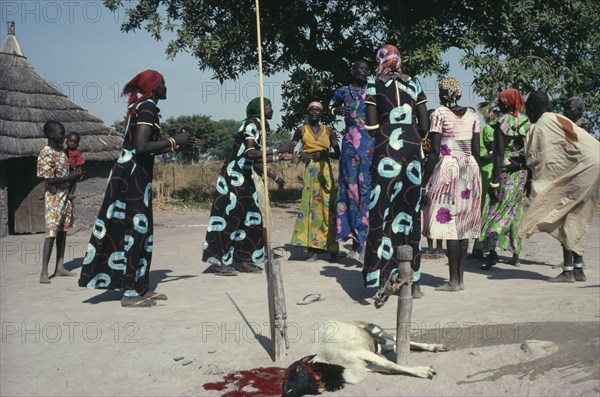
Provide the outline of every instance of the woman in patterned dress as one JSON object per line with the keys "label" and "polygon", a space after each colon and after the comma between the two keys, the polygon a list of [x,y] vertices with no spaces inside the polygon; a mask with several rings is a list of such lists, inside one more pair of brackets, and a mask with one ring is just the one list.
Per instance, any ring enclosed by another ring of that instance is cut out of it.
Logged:
{"label": "woman in patterned dress", "polygon": [[431,119],[431,152],[425,167],[423,183],[426,187],[424,192],[423,209],[424,235],[431,239],[447,239],[447,253],[449,264],[449,282],[435,289],[439,291],[458,291],[464,289],[463,276],[465,263],[468,253],[468,239],[478,238],[481,228],[481,179],[479,167],[480,125],[478,116],[474,108],[458,106],[457,102],[461,96],[460,82],[451,76],[439,82],[439,96],[442,106],[435,110]]}
{"label": "woman in patterned dress", "polygon": [[192,147],[195,143],[195,138],[188,133],[182,133],[166,140],[159,140],[160,130],[160,111],[156,105],[159,100],[166,99],[166,86],[162,74],[152,70],[146,70],[137,75],[125,85],[122,95],[129,95],[126,130],[121,154],[111,171],[105,195],[94,226],[83,263],[79,286],[91,289],[97,288],[118,289],[124,292],[121,302],[122,307],[149,307],[155,305],[157,300],[166,300],[167,296],[149,290],[149,275],[153,245],[152,189],[153,168],[155,155]]}
{"label": "woman in patterned dress", "polygon": [[365,128],[366,120],[366,107],[364,101],[366,97],[367,79],[369,72],[367,61],[361,60],[355,62],[352,66],[352,82],[339,88],[333,97],[330,103],[332,114],[344,117],[345,129],[341,145],[341,158],[339,162],[337,209],[337,226],[336,239],[341,242],[351,239],[352,245],[347,257],[354,257],[358,252],[360,261],[364,260],[364,247],[369,226],[368,211],[371,189],[371,168],[373,152],[373,139]]}
{"label": "woman in patterned dress", "polygon": [[[291,241],[291,245],[305,247],[311,255],[307,260],[313,262],[317,260],[319,251],[329,252],[333,260],[338,254],[339,248],[336,239],[336,229],[335,225],[336,217],[336,204],[337,190],[329,158],[339,159],[340,150],[335,134],[331,128],[320,124],[323,107],[321,103],[316,101],[310,103],[308,107],[308,123],[298,128],[294,134],[293,141],[302,141],[303,147],[301,158],[306,165],[304,175],[304,184],[300,206],[300,210],[294,228]],[[330,148],[334,148],[334,154],[330,155]]]}
{"label": "woman in patterned dress", "polygon": [[396,46],[386,45],[377,52],[378,66],[375,79],[369,79],[366,98],[367,112],[367,128],[375,139],[372,169],[372,179],[373,185],[369,210],[369,220],[370,226],[365,249],[365,259],[363,271],[364,283],[366,287],[377,287],[386,282],[390,274],[397,271],[398,261],[396,250],[400,245],[410,245],[413,251],[411,266],[414,272],[413,281],[413,298],[420,298],[422,294],[419,286],[421,219],[420,213],[421,187],[421,167],[422,153],[420,132],[424,137],[429,128],[429,120],[425,104],[427,100],[418,80],[410,77],[402,72],[400,54]]}
{"label": "woman in patterned dress", "polygon": [[494,130],[494,166],[488,194],[485,199],[483,224],[480,237],[477,244],[477,249],[485,253],[490,252],[481,268],[488,271],[498,260],[497,249],[507,250],[513,253],[513,257],[510,263],[515,266],[519,266],[519,255],[522,248],[522,239],[518,237],[518,228],[524,214],[524,198],[525,184],[527,180],[527,170],[523,164],[524,144],[530,124],[526,115],[519,113],[525,101],[519,90],[510,88],[501,92],[498,96],[498,102],[502,115],[489,124]]}
{"label": "woman in patterned dress", "polygon": [[[216,189],[212,195],[212,207],[203,248],[202,261],[211,263],[215,275],[234,276],[238,273],[231,265],[239,262],[241,272],[259,272],[263,270],[257,265],[264,262],[266,257],[262,215],[259,207],[255,184],[252,178],[254,161],[262,161],[260,111],[260,98],[254,98],[246,108],[246,118],[236,134],[233,146],[224,162],[217,181]],[[277,149],[267,149],[267,161],[289,160],[292,156],[289,152],[294,146],[290,143],[284,143]],[[273,113],[271,102],[264,98],[264,112],[266,120],[271,119]]]}

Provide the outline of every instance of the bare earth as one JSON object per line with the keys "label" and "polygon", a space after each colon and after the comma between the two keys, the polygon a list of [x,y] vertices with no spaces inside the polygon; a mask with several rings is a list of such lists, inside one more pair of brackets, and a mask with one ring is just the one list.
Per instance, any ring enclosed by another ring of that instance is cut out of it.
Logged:
{"label": "bare earth", "polygon": [[[297,260],[299,253],[284,249],[291,236],[296,208],[274,207],[272,239],[280,254],[287,306],[290,345],[286,358],[276,363],[271,360],[266,278],[264,274],[241,274],[236,277],[221,277],[205,272],[208,266],[200,261],[208,212],[172,209],[155,211],[155,233],[151,280],[157,291],[167,294],[170,299],[151,309],[126,309],[121,307],[118,292],[78,288],[77,277],[52,279],[51,285],[38,284],[44,235],[11,236],[0,240],[1,356],[1,395],[74,396],[175,396],[188,395],[217,396],[218,392],[204,390],[203,383],[221,381],[224,375],[234,371],[273,366],[285,367],[308,353],[317,329],[330,319],[371,321],[395,334],[397,299],[393,296],[382,309],[375,310],[371,297],[374,291],[363,289],[358,261],[346,258],[339,263],[329,263],[325,257],[313,264]],[[464,292],[451,293],[434,291],[447,277],[446,260],[424,260],[422,266],[424,299],[414,300],[412,318],[415,341],[444,343],[452,350],[442,353],[410,353],[409,365],[432,365],[438,373],[432,380],[372,373],[359,385],[348,385],[335,396],[370,396],[573,395],[600,396],[600,229],[597,215],[589,231],[585,258],[588,281],[571,284],[550,284],[544,280],[559,273],[562,260],[560,245],[548,235],[539,234],[526,242],[520,269],[501,262],[489,272],[479,270],[479,263],[467,262]],[[89,237],[89,231],[67,236],[66,266],[78,273]],[[295,303],[309,293],[320,293],[327,299],[303,307]],[[520,348],[523,340],[532,340],[527,351]]]}

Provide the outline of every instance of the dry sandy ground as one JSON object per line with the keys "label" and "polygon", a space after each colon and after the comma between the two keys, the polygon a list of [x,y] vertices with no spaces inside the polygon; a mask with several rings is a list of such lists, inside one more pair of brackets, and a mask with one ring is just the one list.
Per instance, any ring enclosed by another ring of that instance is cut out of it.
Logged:
{"label": "dry sandy ground", "polygon": [[[371,304],[372,291],[363,289],[357,260],[346,259],[336,264],[323,260],[313,263],[289,259],[290,252],[283,249],[282,271],[286,295],[290,344],[286,358],[275,364],[271,359],[265,274],[243,274],[236,277],[217,277],[204,271],[208,268],[200,259],[208,212],[173,210],[155,211],[155,238],[151,280],[170,300],[150,309],[121,309],[118,292],[80,289],[75,278],[53,279],[50,285],[38,284],[43,235],[10,236],[1,240],[0,278],[2,338],[0,395],[81,396],[137,395],[141,396],[220,395],[203,389],[203,383],[220,381],[231,371],[272,366],[284,367],[308,353],[317,328],[331,319],[372,321],[395,333],[397,299],[392,297],[380,311]],[[372,373],[359,385],[350,385],[334,395],[346,396],[449,395],[579,395],[598,396],[600,392],[600,255],[599,221],[596,215],[586,243],[587,283],[553,284],[544,281],[560,272],[561,247],[548,235],[536,235],[525,243],[522,268],[500,264],[488,272],[480,271],[478,263],[468,262],[465,276],[466,290],[455,293],[433,291],[448,276],[444,260],[425,260],[422,266],[424,299],[414,301],[413,319],[414,340],[445,343],[452,350],[442,353],[410,353],[410,365],[432,365],[438,373],[432,380]],[[294,209],[274,208],[272,238],[274,245],[284,247],[290,238],[294,220]],[[89,236],[89,231],[68,236],[66,266],[78,272]],[[295,303],[307,293],[320,293],[327,299],[303,307]],[[527,353],[519,347],[524,340],[538,340]]]}

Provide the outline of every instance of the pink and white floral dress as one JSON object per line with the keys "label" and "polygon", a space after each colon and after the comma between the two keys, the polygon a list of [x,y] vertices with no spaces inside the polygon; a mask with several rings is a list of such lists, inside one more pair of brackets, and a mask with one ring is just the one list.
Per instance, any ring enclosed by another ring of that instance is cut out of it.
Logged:
{"label": "pink and white floral dress", "polygon": [[450,109],[444,106],[435,110],[431,117],[430,132],[441,133],[440,157],[426,188],[429,199],[428,205],[423,207],[423,235],[433,239],[447,239],[454,240],[478,238],[481,231],[481,181],[479,167],[471,152],[471,140],[474,134],[478,134],[480,130],[480,125],[478,116],[472,108],[466,108],[462,107]]}

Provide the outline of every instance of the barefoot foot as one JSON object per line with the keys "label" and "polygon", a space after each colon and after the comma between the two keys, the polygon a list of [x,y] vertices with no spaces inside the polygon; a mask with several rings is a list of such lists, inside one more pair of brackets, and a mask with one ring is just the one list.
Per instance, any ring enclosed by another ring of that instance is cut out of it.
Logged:
{"label": "barefoot foot", "polygon": [[437,291],[443,291],[452,292],[459,291],[460,289],[458,284],[451,283],[447,283],[435,289]]}
{"label": "barefoot foot", "polygon": [[423,297],[424,295],[424,294],[420,289],[420,285],[418,284],[412,284],[411,294],[413,299],[419,299]]}
{"label": "barefoot foot", "polygon": [[575,281],[580,281],[584,282],[587,281],[587,278],[583,271],[583,268],[581,267],[575,267],[574,271],[573,269],[573,274]]}
{"label": "barefoot foot", "polygon": [[575,279],[573,275],[573,271],[563,271],[562,273],[557,276],[553,278],[548,279],[547,281],[550,282],[575,283]]}
{"label": "barefoot foot", "polygon": [[76,273],[71,272],[64,268],[59,268],[54,272],[53,277],[66,276],[70,277],[75,276],[76,276]]}
{"label": "barefoot foot", "polygon": [[47,272],[41,272],[39,282],[43,284],[47,284],[51,283]]}

